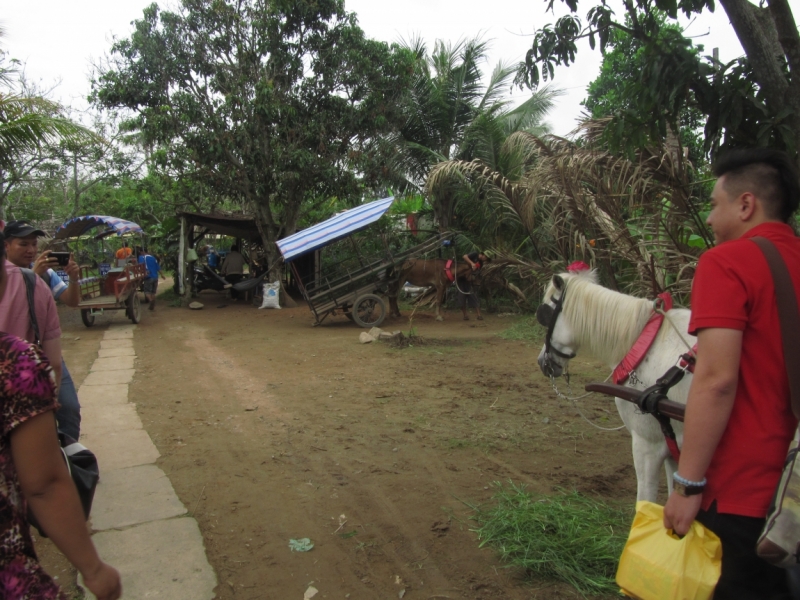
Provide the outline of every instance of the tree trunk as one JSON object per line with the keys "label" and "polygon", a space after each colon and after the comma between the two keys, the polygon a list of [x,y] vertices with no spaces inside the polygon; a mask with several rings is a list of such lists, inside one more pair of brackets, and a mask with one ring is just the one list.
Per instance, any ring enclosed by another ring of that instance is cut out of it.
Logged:
{"label": "tree trunk", "polygon": [[[777,26],[769,10],[784,20],[787,12],[791,15],[791,10],[781,5],[787,0],[773,0],[771,9],[758,7],[745,0],[720,0],[744,50],[758,82],[766,97],[766,103],[773,115],[777,115],[787,108],[795,109],[791,120],[796,148],[800,148],[800,98],[795,94],[789,93],[789,83],[781,66],[780,58],[786,54],[779,40],[778,27],[781,29],[781,38],[789,39],[791,48],[791,36],[784,31],[790,25],[784,22]],[[800,61],[800,45],[797,50]],[[794,36],[798,33],[795,27]]]}
{"label": "tree trunk", "polygon": [[0,198],[0,218],[4,223],[6,219],[6,200],[8,195],[5,176],[6,174],[5,170],[0,169],[0,191],[1,189]]}
{"label": "tree trunk", "polygon": [[786,58],[790,73],[789,84],[788,101],[794,112],[796,150],[800,151],[800,37],[794,16],[787,0],[770,0],[769,5],[769,10],[777,32],[778,41]]}
{"label": "tree trunk", "polygon": [[80,192],[78,182],[78,171],[77,167],[78,163],[77,155],[74,154],[72,168],[73,166],[73,175],[72,179],[74,196],[73,201],[72,217],[77,216],[79,213],[80,204],[79,200],[80,196]]}

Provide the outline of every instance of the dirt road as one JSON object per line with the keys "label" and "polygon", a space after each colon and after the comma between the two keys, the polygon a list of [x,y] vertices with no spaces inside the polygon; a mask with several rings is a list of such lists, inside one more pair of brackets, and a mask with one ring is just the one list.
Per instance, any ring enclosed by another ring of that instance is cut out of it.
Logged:
{"label": "dirt road", "polygon": [[[219,578],[218,599],[300,599],[312,581],[319,598],[504,599],[576,597],[570,586],[525,582],[520,574],[503,568],[490,550],[478,549],[469,504],[489,501],[493,482],[513,480],[541,493],[564,487],[609,498],[636,499],[628,433],[597,431],[581,420],[570,404],[557,399],[535,364],[538,346],[500,339],[497,334],[510,326],[514,318],[489,315],[484,322],[464,321],[453,311],[442,324],[417,313],[412,326],[430,343],[397,350],[382,344],[358,344],[359,329],[342,317],[313,328],[308,309],[260,310],[203,293],[204,311],[192,311],[160,305],[154,314],[146,311],[134,338],[137,360],[130,396],[162,456],[158,464],[170,478],[180,498],[200,524],[209,559]],[[80,384],[108,319],[88,330],[74,317],[64,323],[66,353],[73,375]],[[586,404],[586,414],[606,426],[619,424],[612,401],[596,399]],[[576,359],[574,389],[582,390],[582,379],[604,379],[607,373]],[[289,539],[310,538],[315,546],[310,552],[291,552]],[[410,331],[407,318],[385,322],[384,329]]]}

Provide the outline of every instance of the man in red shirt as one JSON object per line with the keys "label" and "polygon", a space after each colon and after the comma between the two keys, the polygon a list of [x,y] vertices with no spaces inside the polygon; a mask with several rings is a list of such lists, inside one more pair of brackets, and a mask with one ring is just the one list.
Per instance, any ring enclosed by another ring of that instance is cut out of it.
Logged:
{"label": "man in red shirt", "polygon": [[712,209],[707,220],[718,245],[701,255],[692,287],[692,315],[688,330],[698,338],[697,363],[688,398],[680,462],[675,478],[676,487],[664,509],[664,525],[684,535],[695,518],[719,535],[723,549],[722,572],[714,600],[788,598],[786,571],[762,561],[754,551],[789,448],[798,423],[792,412],[773,281],[764,255],[751,239],[758,236],[772,240],[785,261],[800,299],[800,241],[787,223],[799,206],[800,184],[794,163],[783,153],[763,148],[734,151],[721,158],[713,167],[718,178],[711,199]]}

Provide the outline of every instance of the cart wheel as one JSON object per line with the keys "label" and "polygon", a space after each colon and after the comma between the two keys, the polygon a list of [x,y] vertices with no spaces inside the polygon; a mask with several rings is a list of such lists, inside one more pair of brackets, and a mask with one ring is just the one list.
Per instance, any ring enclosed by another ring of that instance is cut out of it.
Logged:
{"label": "cart wheel", "polygon": [[91,309],[81,309],[81,317],[83,322],[86,327],[92,327],[95,321],[95,315],[91,313]]}
{"label": "cart wheel", "polygon": [[126,313],[128,317],[134,324],[139,324],[141,317],[141,306],[139,297],[137,292],[133,292],[129,298],[126,303],[127,306]]}
{"label": "cart wheel", "polygon": [[365,328],[377,326],[381,324],[385,318],[386,314],[386,308],[383,299],[374,294],[366,294],[356,299],[351,313],[354,321],[360,326]]}

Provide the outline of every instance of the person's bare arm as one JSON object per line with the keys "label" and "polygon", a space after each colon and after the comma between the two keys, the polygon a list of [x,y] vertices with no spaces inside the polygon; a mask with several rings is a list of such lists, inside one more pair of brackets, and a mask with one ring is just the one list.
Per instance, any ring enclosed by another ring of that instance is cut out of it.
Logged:
{"label": "person's bare arm", "polygon": [[66,267],[66,271],[69,277],[69,284],[66,290],[59,296],[59,300],[68,306],[73,307],[77,307],[81,299],[79,280],[80,280],[80,268],[74,260],[72,254],[68,264]]}
{"label": "person's bare arm", "polygon": [[[691,481],[702,481],[719,442],[726,428],[733,408],[737,388],[743,333],[737,330],[713,328],[701,330],[698,335],[697,364],[688,397],[684,427],[683,442],[678,470],[679,475]],[[702,498],[701,494],[685,497],[673,492],[664,508],[664,526],[681,535],[685,534],[696,517]]]}
{"label": "person's bare arm", "polygon": [[475,267],[475,263],[471,260],[467,254],[463,255],[462,259],[469,264],[472,269],[476,268]]}
{"label": "person's bare arm", "polygon": [[60,386],[62,375],[62,355],[60,342],[60,338],[48,340],[42,342],[42,350],[43,352],[50,362],[56,377],[56,388],[58,389]]}
{"label": "person's bare arm", "polygon": [[27,420],[11,432],[11,452],[20,487],[30,507],[42,528],[70,562],[80,571],[88,588],[101,600],[115,600],[121,596],[121,582],[116,570],[101,561],[89,536],[81,504],[63,458],[55,432],[55,421],[53,412],[47,412]]}

